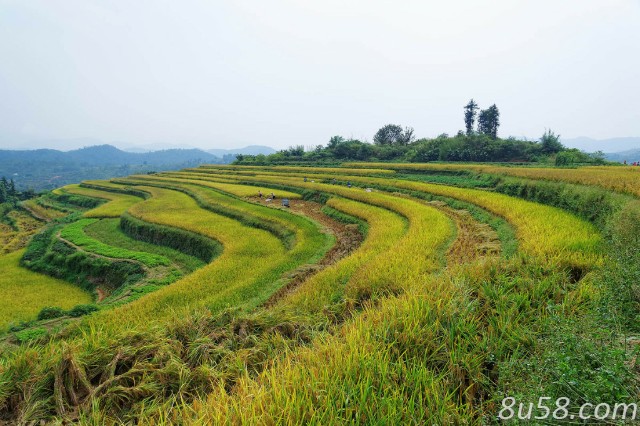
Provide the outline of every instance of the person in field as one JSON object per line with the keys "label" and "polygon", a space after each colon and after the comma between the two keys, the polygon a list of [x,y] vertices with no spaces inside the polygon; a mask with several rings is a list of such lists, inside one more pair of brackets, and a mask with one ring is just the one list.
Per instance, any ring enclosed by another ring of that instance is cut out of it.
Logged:
{"label": "person in field", "polygon": [[263,195],[260,189],[258,192],[258,197],[261,198],[263,197]]}

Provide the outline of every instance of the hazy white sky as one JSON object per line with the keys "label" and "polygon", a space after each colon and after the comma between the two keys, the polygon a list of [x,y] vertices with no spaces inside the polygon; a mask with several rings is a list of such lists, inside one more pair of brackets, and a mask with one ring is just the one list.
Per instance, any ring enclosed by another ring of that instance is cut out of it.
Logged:
{"label": "hazy white sky", "polygon": [[[420,137],[463,129],[462,107],[472,97],[484,108],[495,102],[501,110],[501,135],[538,137],[548,127],[565,137],[588,136],[596,138],[640,135],[640,0],[467,0],[463,1],[291,0],[175,1],[145,0],[0,0],[0,148],[27,146],[29,141],[88,137],[131,144],[169,143],[211,148],[264,144],[281,149],[293,144],[314,145],[324,143],[334,134],[371,140],[376,130],[387,122],[413,126]],[[54,148],[72,148],[61,142]]]}

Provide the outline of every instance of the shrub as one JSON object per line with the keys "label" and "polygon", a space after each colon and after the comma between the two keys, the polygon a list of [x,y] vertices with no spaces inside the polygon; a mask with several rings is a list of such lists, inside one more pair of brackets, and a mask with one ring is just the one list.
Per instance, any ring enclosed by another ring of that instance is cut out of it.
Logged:
{"label": "shrub", "polygon": [[39,313],[37,317],[38,320],[44,320],[58,318],[66,315],[65,311],[62,308],[58,307],[44,307]]}
{"label": "shrub", "polygon": [[81,305],[77,305],[67,312],[72,317],[78,317],[86,315],[99,310],[99,309],[96,305],[92,304],[79,304]]}

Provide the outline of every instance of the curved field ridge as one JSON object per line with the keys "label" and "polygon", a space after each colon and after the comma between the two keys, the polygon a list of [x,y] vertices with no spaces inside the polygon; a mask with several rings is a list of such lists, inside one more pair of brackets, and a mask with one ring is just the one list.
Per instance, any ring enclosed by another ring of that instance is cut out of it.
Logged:
{"label": "curved field ridge", "polygon": [[91,295],[73,284],[41,274],[33,272],[18,265],[25,250],[21,250],[10,254],[0,256],[0,331],[5,331],[7,326],[11,323],[34,320],[41,309],[48,306],[56,306],[65,309],[69,309],[76,305],[89,303],[93,300]]}
{"label": "curved field ridge", "polygon": [[[420,264],[414,266],[427,273],[432,271],[440,264],[436,254],[444,242],[448,240],[452,232],[452,223],[440,212],[433,208],[413,200],[398,198],[388,194],[357,191],[334,185],[308,183],[314,188],[330,194],[334,194],[374,206],[382,207],[396,213],[409,220],[408,236],[403,240],[399,240],[396,248],[379,259],[371,259],[369,265],[363,265],[363,271],[349,286],[355,297],[363,297],[355,295],[367,287],[369,292],[378,287],[385,287],[385,291],[398,291],[402,284],[409,281],[405,275],[407,270],[411,270],[412,261]],[[391,244],[395,240],[390,238],[384,243],[382,238],[377,238],[370,244],[377,244],[384,250],[385,244]],[[146,180],[155,181],[153,177],[146,178],[138,177],[140,183]],[[167,178],[161,179],[168,184],[171,180]],[[341,206],[337,201],[330,206]],[[190,182],[183,179],[175,179],[175,181]],[[352,207],[348,214],[356,213]],[[388,288],[391,284],[395,289]]]}
{"label": "curved field ridge", "polygon": [[[215,213],[220,214],[236,220],[245,225],[269,231],[282,240],[287,249],[292,249],[290,257],[308,256],[312,254],[304,254],[299,250],[305,250],[309,247],[307,243],[316,239],[323,239],[316,225],[304,217],[290,214],[286,211],[273,209],[240,200],[221,189],[216,183],[172,178],[137,176],[139,177],[115,181],[126,184],[133,184],[152,185],[156,187],[174,189],[186,193],[194,198],[200,206]],[[246,193],[248,188],[252,194],[257,194],[258,187],[247,186],[237,193]],[[286,191],[276,191],[279,198]],[[243,185],[232,185],[237,188]]]}

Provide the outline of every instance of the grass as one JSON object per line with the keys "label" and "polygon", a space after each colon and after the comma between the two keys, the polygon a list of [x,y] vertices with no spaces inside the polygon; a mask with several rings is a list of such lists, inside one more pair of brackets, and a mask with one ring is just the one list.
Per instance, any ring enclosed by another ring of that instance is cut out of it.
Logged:
{"label": "grass", "polygon": [[[136,281],[142,278],[145,272],[144,268],[138,263],[125,260],[104,258],[79,249],[61,240],[57,236],[64,224],[57,223],[44,229],[32,238],[21,260],[21,265],[38,272],[73,283],[88,291],[94,291],[98,286],[111,290]],[[72,217],[68,217],[64,220],[72,220]]]}
{"label": "grass", "polygon": [[78,304],[90,303],[92,299],[91,295],[77,287],[64,281],[33,272],[18,265],[23,254],[24,249],[10,254],[0,256],[0,308],[0,332],[6,331],[9,324],[33,320],[41,309],[47,306],[57,306],[65,309],[69,309]]}

